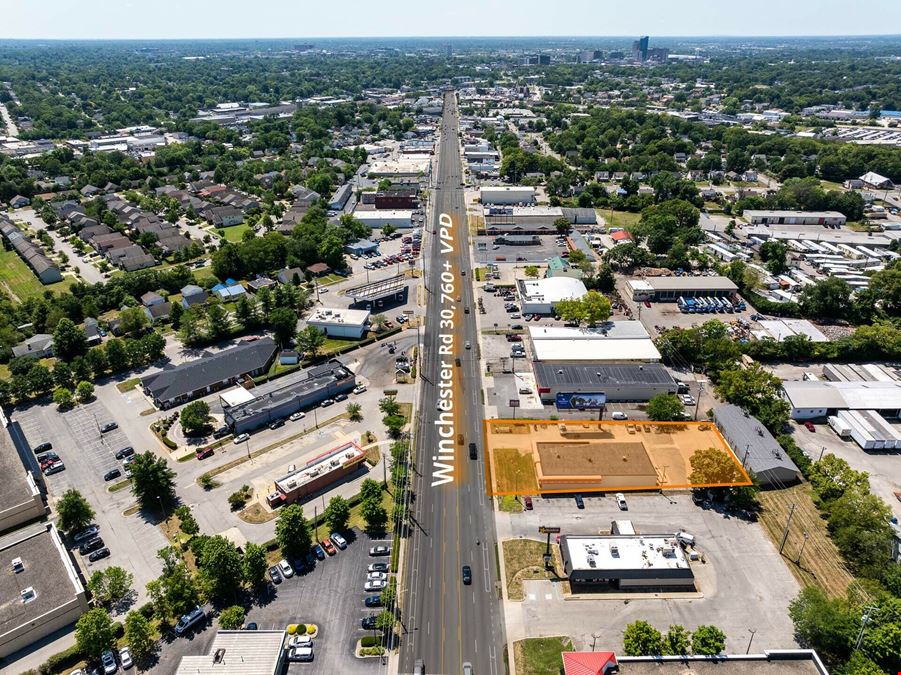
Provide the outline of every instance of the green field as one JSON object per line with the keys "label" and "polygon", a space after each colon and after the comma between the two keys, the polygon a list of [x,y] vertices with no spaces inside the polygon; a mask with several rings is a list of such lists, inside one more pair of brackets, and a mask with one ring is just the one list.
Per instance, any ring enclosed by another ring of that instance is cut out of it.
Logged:
{"label": "green field", "polygon": [[[224,238],[230,242],[237,243],[242,241],[244,232],[252,229],[251,226],[245,223],[242,223],[231,227],[221,228],[224,233]],[[216,230],[217,234],[220,230]]]}
{"label": "green field", "polygon": [[637,224],[641,217],[640,213],[625,212],[606,209],[601,209],[600,214],[605,219],[608,228],[617,227],[628,229]]}
{"label": "green field", "polygon": [[61,292],[66,290],[76,281],[69,276],[59,283],[47,285],[42,284],[25,263],[14,251],[1,251],[0,256],[0,290],[6,292],[14,299],[22,301],[30,297],[42,295],[45,290]]}

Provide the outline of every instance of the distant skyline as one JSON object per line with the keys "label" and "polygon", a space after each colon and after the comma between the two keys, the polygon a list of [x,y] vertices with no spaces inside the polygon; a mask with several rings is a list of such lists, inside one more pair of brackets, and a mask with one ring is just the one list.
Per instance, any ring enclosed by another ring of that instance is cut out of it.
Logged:
{"label": "distant skyline", "polygon": [[731,3],[720,0],[646,0],[632,4],[599,0],[457,0],[440,4],[411,0],[316,2],[305,0],[265,0],[257,3],[227,0],[0,0],[0,39],[202,39],[253,38],[559,36],[773,36],[888,35],[901,33],[901,3],[897,0],[871,0],[864,4],[843,0],[759,0],[753,3]]}

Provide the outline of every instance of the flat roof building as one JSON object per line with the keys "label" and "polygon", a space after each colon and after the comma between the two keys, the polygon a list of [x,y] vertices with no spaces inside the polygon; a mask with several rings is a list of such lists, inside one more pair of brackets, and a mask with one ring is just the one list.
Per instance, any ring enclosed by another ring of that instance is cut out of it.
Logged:
{"label": "flat roof building", "polygon": [[330,198],[328,205],[329,209],[337,211],[343,209],[353,192],[353,186],[349,183],[348,183],[338,187]]}
{"label": "flat roof building", "polygon": [[828,670],[815,651],[803,649],[767,650],[758,654],[730,654],[713,657],[701,655],[657,656],[636,657],[617,656],[612,652],[562,652],[564,675],[605,675],[614,672],[624,675],[829,675]]}
{"label": "flat roof building", "polygon": [[648,277],[640,279],[632,279],[627,282],[632,294],[632,299],[637,302],[648,301],[676,301],[680,297],[727,297],[737,292],[738,288],[734,282],[724,276],[670,276],[666,277]]}
{"label": "flat roof building", "polygon": [[643,325],[638,321],[608,321],[594,328],[583,328],[528,326],[530,339],[532,343],[535,360],[547,363],[570,363],[575,364],[587,362],[598,363],[649,363],[661,361],[661,356]]}
{"label": "flat roof building", "polygon": [[714,407],[714,420],[722,435],[747,471],[754,472],[762,487],[786,487],[798,481],[800,477],[800,470],[777,441],[761,422],[740,407],[728,404]]}
{"label": "flat roof building", "polygon": [[482,204],[508,204],[531,203],[535,201],[535,188],[528,186],[483,186],[480,190],[480,196]]}
{"label": "flat roof building", "polygon": [[329,336],[356,339],[361,339],[369,327],[370,311],[358,309],[340,309],[319,307],[312,310],[306,319],[306,324],[317,328]]}
{"label": "flat roof building", "polygon": [[383,306],[384,303],[392,300],[399,301],[406,297],[408,280],[403,274],[368,283],[345,290],[344,294],[352,299],[355,304],[367,304],[370,308]]}
{"label": "flat roof building", "polygon": [[793,419],[809,419],[820,418],[832,415],[841,410],[874,410],[886,417],[898,417],[901,410],[901,381],[783,381],[783,394],[790,407],[790,414]]}
{"label": "flat roof building", "polygon": [[265,337],[258,340],[238,345],[215,354],[191,361],[171,369],[152,374],[141,379],[142,388],[158,407],[166,409],[230,386],[245,376],[258,376],[269,368],[277,350],[275,343],[271,338]]}
{"label": "flat roof building", "polygon": [[694,590],[694,577],[689,563],[674,534],[640,534],[636,535],[563,535],[560,539],[560,549],[565,571],[572,586],[610,587],[622,590],[637,590],[663,588],[670,590],[677,588]]}
{"label": "flat roof building", "polygon": [[677,393],[679,387],[665,368],[658,363],[640,365],[634,364],[552,364],[536,362],[533,367],[538,393],[543,403],[553,404],[560,393],[570,393],[581,394],[600,393],[605,394],[607,401],[647,401],[661,393]]}
{"label": "flat roof building", "polygon": [[371,228],[381,228],[387,225],[391,225],[397,228],[408,228],[413,227],[413,217],[414,211],[410,210],[387,210],[356,210],[353,215],[354,219],[359,221]]}
{"label": "flat roof building", "polygon": [[324,400],[337,394],[349,392],[356,386],[355,374],[338,360],[333,359],[325,363],[287,376],[254,388],[252,399],[235,405],[223,408],[225,424],[237,434],[254,429],[320,403]]}
{"label": "flat roof building", "polygon": [[817,225],[840,226],[845,224],[847,219],[842,213],[835,211],[812,212],[795,210],[744,210],[743,215],[753,225],[787,224],[794,225]]}
{"label": "flat roof building", "polygon": [[555,277],[546,279],[530,280],[517,280],[517,287],[522,303],[522,313],[551,314],[557,302],[570,299],[580,299],[588,292],[584,284],[581,280],[568,277]]}
{"label": "flat roof building", "polygon": [[7,417],[0,409],[0,421],[3,427],[0,431],[0,485],[0,534],[29,522],[45,517],[49,512],[32,472],[25,467],[9,433]]}
{"label": "flat roof building", "polygon": [[292,503],[314,494],[359,469],[365,460],[365,452],[355,442],[347,442],[315,457],[303,466],[275,480],[275,488],[284,503]]}
{"label": "flat roof building", "polygon": [[277,675],[284,671],[286,649],[283,648],[285,640],[285,632],[281,630],[219,630],[214,638],[207,654],[183,656],[176,671],[176,675]]}
{"label": "flat roof building", "polygon": [[5,561],[6,569],[0,576],[0,658],[26,647],[75,621],[89,609],[85,589],[80,580],[79,575],[54,525],[50,523],[43,523],[15,531],[0,539],[0,559]]}

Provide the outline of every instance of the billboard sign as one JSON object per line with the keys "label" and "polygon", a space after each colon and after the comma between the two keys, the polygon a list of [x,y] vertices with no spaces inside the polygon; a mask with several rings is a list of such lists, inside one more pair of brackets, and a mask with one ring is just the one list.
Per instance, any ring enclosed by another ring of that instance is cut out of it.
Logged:
{"label": "billboard sign", "polygon": [[520,400],[518,399],[509,399],[508,404],[510,408],[520,407]]}
{"label": "billboard sign", "polygon": [[604,408],[606,401],[606,393],[557,393],[556,398],[556,407],[560,410],[598,410]]}
{"label": "billboard sign", "polygon": [[539,533],[544,534],[556,534],[561,532],[561,527],[545,526],[539,526]]}

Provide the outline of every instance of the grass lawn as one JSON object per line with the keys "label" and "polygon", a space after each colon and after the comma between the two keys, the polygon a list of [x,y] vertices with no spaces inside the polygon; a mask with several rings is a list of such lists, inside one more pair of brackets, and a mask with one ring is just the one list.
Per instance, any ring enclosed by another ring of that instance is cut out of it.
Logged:
{"label": "grass lawn", "polygon": [[600,213],[605,220],[608,228],[617,227],[628,229],[637,224],[641,217],[640,213],[625,212],[606,209],[600,209]]}
{"label": "grass lawn", "polygon": [[568,638],[563,636],[524,639],[514,643],[514,653],[516,669],[516,675],[559,675],[562,671],[562,661],[561,652],[572,650],[572,641]]}
{"label": "grass lawn", "polygon": [[45,288],[53,289],[55,286],[62,287],[65,281],[58,284],[45,287],[24,262],[14,251],[1,251],[0,256],[0,289],[6,292],[15,300],[23,301],[27,298],[42,295]]}
{"label": "grass lawn", "polygon": [[825,190],[835,190],[844,191],[844,187],[841,183],[820,179],[820,186]]}
{"label": "grass lawn", "polygon": [[499,492],[511,492],[523,494],[536,493],[538,489],[536,474],[531,454],[526,453],[514,448],[497,448],[493,450],[495,455],[493,464],[498,475],[494,477],[494,488]]}
{"label": "grass lawn", "polygon": [[[555,570],[545,570],[543,557],[546,550],[546,542],[528,539],[515,539],[502,542],[502,547],[508,596],[512,600],[522,600],[524,596],[523,580],[562,579],[562,568],[559,557],[559,547],[552,543],[551,548]],[[564,588],[565,592],[569,592],[568,581]]]}
{"label": "grass lawn", "polygon": [[[221,228],[224,233],[225,240],[230,242],[237,243],[242,241],[244,232],[252,230],[251,226],[245,223],[242,223],[231,227]],[[214,230],[218,234],[219,230]]]}
{"label": "grass lawn", "polygon": [[320,353],[326,355],[340,350],[353,345],[359,344],[360,340],[349,339],[327,338],[320,350]]}
{"label": "grass lawn", "polygon": [[499,506],[500,511],[508,513],[517,513],[522,512],[523,508],[521,503],[516,496],[505,495],[505,496],[500,497]]}
{"label": "grass lawn", "polygon": [[[219,282],[218,278],[214,274],[211,267],[204,267],[191,271],[197,284],[200,285],[206,280],[212,280],[217,283]],[[172,301],[172,297],[169,297],[170,301]]]}
{"label": "grass lawn", "polygon": [[[854,582],[854,578],[846,568],[839,552],[829,536],[825,520],[814,503],[812,489],[807,482],[784,490],[762,491],[759,496],[762,509],[760,520],[778,550],[791,507],[795,505],[791,528],[782,555],[786,564],[802,585],[806,586],[817,585],[830,597],[844,597],[848,586]],[[803,544],[804,552],[800,565],[797,561]],[[804,541],[805,532],[809,536],[805,546]]]}
{"label": "grass lawn", "polygon": [[130,391],[136,388],[140,382],[140,378],[133,378],[117,384],[116,386],[119,391],[123,393]]}

